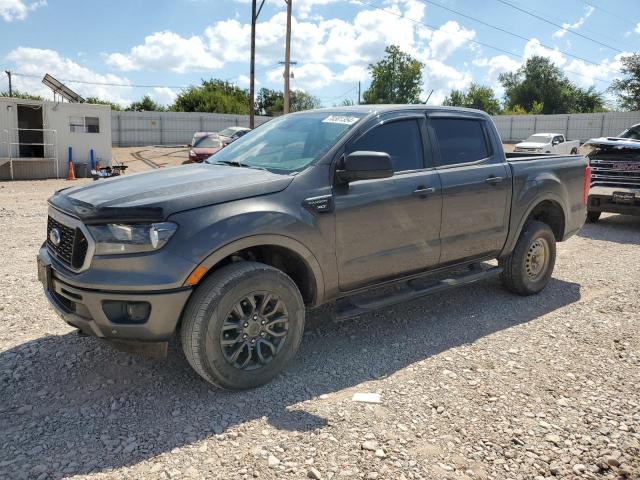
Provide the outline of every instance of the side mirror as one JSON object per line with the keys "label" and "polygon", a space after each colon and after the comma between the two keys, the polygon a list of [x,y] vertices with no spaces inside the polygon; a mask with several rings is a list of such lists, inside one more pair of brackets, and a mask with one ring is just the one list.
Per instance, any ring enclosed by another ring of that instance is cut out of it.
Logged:
{"label": "side mirror", "polygon": [[338,180],[345,182],[360,180],[387,178],[393,176],[393,171],[391,157],[386,152],[358,151],[350,154],[343,158],[336,173]]}

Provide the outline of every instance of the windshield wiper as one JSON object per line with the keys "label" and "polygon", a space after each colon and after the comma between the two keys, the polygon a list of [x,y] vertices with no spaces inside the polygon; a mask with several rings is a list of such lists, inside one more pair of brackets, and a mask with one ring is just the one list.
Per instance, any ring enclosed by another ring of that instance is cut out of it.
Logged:
{"label": "windshield wiper", "polygon": [[250,168],[249,166],[237,161],[221,160],[217,160],[215,161],[210,163],[215,164],[222,164],[230,166],[239,167],[243,167]]}
{"label": "windshield wiper", "polygon": [[237,161],[223,160],[218,160],[214,162],[211,162],[211,164],[220,164],[237,167],[254,169],[263,170],[267,170],[265,167],[249,165]]}

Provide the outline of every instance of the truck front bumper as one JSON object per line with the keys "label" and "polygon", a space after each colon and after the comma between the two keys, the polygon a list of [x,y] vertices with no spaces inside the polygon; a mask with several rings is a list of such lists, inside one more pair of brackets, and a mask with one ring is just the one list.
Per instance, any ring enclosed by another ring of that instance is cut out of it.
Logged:
{"label": "truck front bumper", "polygon": [[86,289],[71,285],[65,278],[64,273],[54,268],[46,247],[41,249],[37,257],[39,278],[43,284],[45,295],[55,310],[65,322],[86,334],[109,339],[145,342],[158,342],[165,341],[173,335],[184,307],[192,291],[191,287],[187,288],[156,292],[107,291],[103,290]]}
{"label": "truck front bumper", "polygon": [[588,203],[588,210],[631,215],[640,215],[640,189],[616,187],[592,187],[589,192]]}

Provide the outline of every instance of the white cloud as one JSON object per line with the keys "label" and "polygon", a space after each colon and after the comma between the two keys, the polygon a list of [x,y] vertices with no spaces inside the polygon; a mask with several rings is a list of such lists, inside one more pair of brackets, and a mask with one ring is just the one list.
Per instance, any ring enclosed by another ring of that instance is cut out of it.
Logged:
{"label": "white cloud", "polygon": [[636,33],[640,34],[640,22],[638,22],[636,26],[635,31]]}
{"label": "white cloud", "polygon": [[511,72],[516,70],[520,67],[521,63],[506,55],[500,55],[490,58],[475,58],[472,62],[475,66],[488,68],[488,77],[490,81],[495,82],[501,73]]}
{"label": "white cloud", "polygon": [[150,94],[153,100],[163,105],[169,105],[173,103],[178,93],[173,89],[166,87],[155,87]]}
{"label": "white cloud", "polygon": [[563,66],[567,61],[563,54],[556,48],[554,49],[549,49],[541,45],[541,42],[536,38],[531,38],[527,43],[524,48],[524,58],[527,59],[533,56],[543,56],[551,59],[555,64],[559,66]]}
{"label": "white cloud", "polygon": [[558,30],[554,32],[552,36],[555,38],[562,38],[566,34],[568,29],[576,30],[580,28],[591,15],[594,10],[594,6],[587,5],[585,9],[585,14],[581,17],[574,23],[563,23],[562,25],[563,29]]}
{"label": "white cloud", "polygon": [[425,67],[423,71],[423,96],[426,97],[432,89],[433,93],[429,101],[430,104],[441,104],[444,99],[451,89],[466,89],[471,83],[473,79],[470,73],[461,71],[436,59],[425,61]]}
{"label": "white cloud", "polygon": [[11,22],[15,20],[24,20],[27,16],[29,12],[41,7],[46,6],[46,0],[39,0],[31,2],[26,2],[23,0],[0,0],[0,18],[7,22]]}
{"label": "white cloud", "polygon": [[362,66],[354,65],[349,66],[339,74],[336,77],[337,80],[344,82],[355,82],[362,81],[366,80],[369,76],[368,70]]}
{"label": "white cloud", "polygon": [[[40,82],[44,72],[49,73],[60,80],[67,79],[99,83],[107,83],[126,84],[130,83],[126,78],[110,74],[100,74],[82,66],[69,58],[63,57],[57,52],[53,50],[22,47],[17,47],[6,56],[6,60],[13,62],[15,66],[15,70],[28,75],[33,75],[37,77],[26,77],[17,75],[13,76],[14,86],[17,90],[23,90],[51,99],[53,96],[52,91]],[[90,85],[71,82],[64,82],[73,90],[85,97],[94,96],[122,104],[129,104],[134,89],[130,87],[117,87],[105,85]]]}
{"label": "white cloud", "polygon": [[107,65],[122,71],[143,70],[169,70],[179,73],[190,71],[208,70],[220,68],[223,64],[213,53],[207,49],[201,37],[197,36],[186,38],[169,31],[154,33],[146,37],[143,44],[134,46],[128,54],[114,53],[107,56]]}
{"label": "white cloud", "polygon": [[433,33],[429,45],[433,58],[440,60],[444,60],[456,50],[467,43],[476,36],[474,30],[468,30],[462,27],[456,21],[448,21]]}

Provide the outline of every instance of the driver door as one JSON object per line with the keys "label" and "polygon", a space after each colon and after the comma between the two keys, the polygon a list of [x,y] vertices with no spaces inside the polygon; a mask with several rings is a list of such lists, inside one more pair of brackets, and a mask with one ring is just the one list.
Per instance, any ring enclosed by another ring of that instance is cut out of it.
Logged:
{"label": "driver door", "polygon": [[347,146],[346,154],[358,151],[374,151],[387,153],[391,156],[394,172],[392,177],[380,179],[355,181],[348,184],[337,184],[334,188],[334,197],[336,229],[336,252],[340,289],[345,291],[388,278],[397,277],[425,269],[438,263],[440,252],[440,225],[442,205],[439,175],[431,166],[430,155],[425,156],[426,139],[425,116],[386,118]]}

